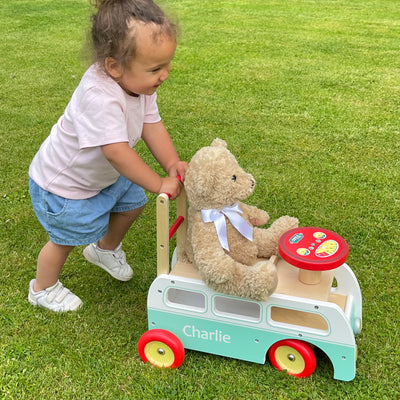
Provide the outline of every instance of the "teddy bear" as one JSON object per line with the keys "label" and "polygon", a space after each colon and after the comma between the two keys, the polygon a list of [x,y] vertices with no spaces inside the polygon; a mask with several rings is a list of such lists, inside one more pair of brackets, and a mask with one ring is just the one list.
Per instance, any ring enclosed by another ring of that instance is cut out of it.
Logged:
{"label": "teddy bear", "polygon": [[214,290],[226,294],[257,300],[266,300],[276,288],[278,279],[275,264],[268,258],[278,254],[278,242],[281,235],[288,230],[298,226],[298,219],[287,216],[283,216],[274,221],[268,228],[257,227],[267,223],[269,219],[267,212],[256,207],[241,202],[252,194],[255,188],[255,180],[251,174],[245,172],[228,149],[226,141],[216,138],[211,145],[199,149],[191,160],[185,175],[184,185],[187,195],[188,205],[187,231],[186,240],[178,256],[182,261],[193,263],[198,269],[204,283]]}

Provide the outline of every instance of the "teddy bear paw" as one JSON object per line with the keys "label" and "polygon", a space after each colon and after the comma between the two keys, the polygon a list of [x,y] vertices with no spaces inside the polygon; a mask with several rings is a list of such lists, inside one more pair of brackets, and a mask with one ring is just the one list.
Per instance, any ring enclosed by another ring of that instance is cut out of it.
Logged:
{"label": "teddy bear paw", "polygon": [[282,234],[287,231],[291,229],[297,228],[299,224],[299,220],[296,218],[288,216],[283,216],[279,218],[272,225]]}

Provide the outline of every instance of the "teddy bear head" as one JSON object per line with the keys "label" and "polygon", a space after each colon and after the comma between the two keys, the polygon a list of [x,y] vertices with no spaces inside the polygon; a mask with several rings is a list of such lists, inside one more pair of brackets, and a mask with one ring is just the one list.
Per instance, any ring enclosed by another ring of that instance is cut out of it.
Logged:
{"label": "teddy bear head", "polygon": [[240,167],[235,158],[228,149],[225,141],[217,138],[213,141],[211,145],[200,149],[192,158],[185,176],[184,184],[190,206],[198,210],[211,208],[218,209],[229,206],[250,196],[254,190],[255,186],[255,181],[252,175],[247,173]]}

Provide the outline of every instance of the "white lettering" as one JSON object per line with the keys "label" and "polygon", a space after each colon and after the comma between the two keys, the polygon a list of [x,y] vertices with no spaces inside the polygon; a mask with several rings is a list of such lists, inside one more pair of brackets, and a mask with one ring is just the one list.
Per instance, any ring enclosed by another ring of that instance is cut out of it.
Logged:
{"label": "white lettering", "polygon": [[194,325],[187,325],[183,327],[183,332],[185,336],[199,339],[218,342],[231,343],[231,339],[230,335],[226,334],[223,334],[223,332],[218,330],[218,329],[214,331],[209,331],[197,329]]}

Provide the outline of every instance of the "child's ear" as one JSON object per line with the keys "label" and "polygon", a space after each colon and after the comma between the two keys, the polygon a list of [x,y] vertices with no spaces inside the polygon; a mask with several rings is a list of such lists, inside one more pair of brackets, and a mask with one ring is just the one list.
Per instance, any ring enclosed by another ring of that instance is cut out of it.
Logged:
{"label": "child's ear", "polygon": [[117,80],[121,78],[122,76],[122,68],[120,64],[113,58],[108,56],[105,60],[105,69],[110,76],[114,79]]}

